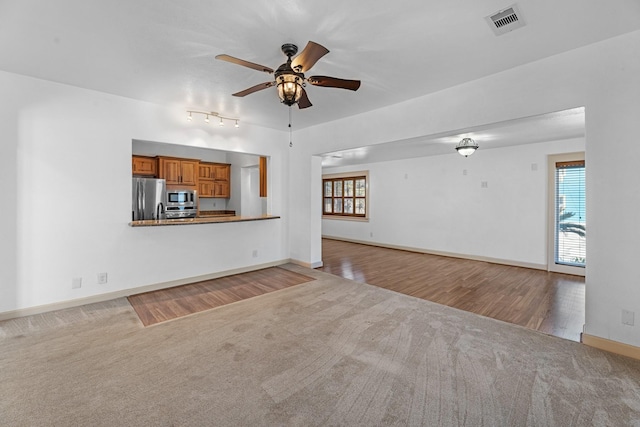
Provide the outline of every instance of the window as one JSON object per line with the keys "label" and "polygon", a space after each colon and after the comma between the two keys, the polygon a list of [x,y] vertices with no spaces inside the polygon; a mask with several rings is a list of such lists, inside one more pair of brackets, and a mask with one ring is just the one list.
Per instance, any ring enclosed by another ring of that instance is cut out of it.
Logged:
{"label": "window", "polygon": [[586,221],[585,198],[585,163],[582,159],[574,161],[555,162],[555,219],[554,223],[555,229],[555,251],[554,260],[555,264],[568,266],[585,267],[586,263]]}
{"label": "window", "polygon": [[345,217],[366,218],[367,214],[367,174],[355,176],[327,176],[323,177],[323,215]]}

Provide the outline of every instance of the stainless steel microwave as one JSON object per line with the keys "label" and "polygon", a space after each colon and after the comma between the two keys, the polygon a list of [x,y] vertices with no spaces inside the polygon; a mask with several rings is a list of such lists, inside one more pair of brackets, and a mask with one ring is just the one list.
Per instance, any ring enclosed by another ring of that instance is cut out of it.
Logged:
{"label": "stainless steel microwave", "polygon": [[165,211],[166,211],[166,219],[179,218],[191,218],[197,216],[198,203],[197,192],[196,190],[184,189],[169,189],[166,193],[167,197],[166,198],[167,202]]}

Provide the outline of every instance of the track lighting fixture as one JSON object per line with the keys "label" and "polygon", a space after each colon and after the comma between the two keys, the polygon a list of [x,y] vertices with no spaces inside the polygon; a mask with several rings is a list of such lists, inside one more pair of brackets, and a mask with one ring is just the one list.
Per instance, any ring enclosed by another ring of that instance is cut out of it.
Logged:
{"label": "track lighting fixture", "polygon": [[205,116],[204,120],[206,123],[210,123],[210,116],[219,118],[219,126],[224,126],[224,120],[235,121],[235,128],[239,128],[239,123],[238,123],[240,119],[223,116],[216,112],[209,112],[192,110],[188,110],[187,113],[188,113],[187,120],[192,122],[193,118],[192,114],[200,114]]}

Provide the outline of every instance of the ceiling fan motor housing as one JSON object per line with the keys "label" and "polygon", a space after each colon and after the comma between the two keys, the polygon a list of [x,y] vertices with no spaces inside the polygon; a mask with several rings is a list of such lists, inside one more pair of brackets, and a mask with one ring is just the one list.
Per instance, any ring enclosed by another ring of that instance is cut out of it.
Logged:
{"label": "ceiling fan motor housing", "polygon": [[290,43],[286,43],[281,46],[281,48],[282,52],[288,57],[290,58],[295,55],[298,51],[298,49],[297,45]]}
{"label": "ceiling fan motor housing", "polygon": [[291,66],[292,58],[298,51],[298,48],[295,44],[287,43],[281,46],[282,51],[288,58],[287,62],[279,66],[275,73],[275,79],[277,86],[279,97],[282,103],[288,106],[291,106],[298,102],[302,95],[304,79],[304,74],[294,71]]}

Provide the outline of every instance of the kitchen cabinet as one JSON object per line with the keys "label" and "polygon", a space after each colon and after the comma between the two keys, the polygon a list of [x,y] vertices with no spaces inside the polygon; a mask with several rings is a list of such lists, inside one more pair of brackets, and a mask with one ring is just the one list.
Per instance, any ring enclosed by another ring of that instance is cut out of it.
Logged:
{"label": "kitchen cabinet", "polygon": [[199,161],[195,160],[164,157],[159,157],[158,165],[159,173],[158,172],[159,178],[165,178],[167,186],[198,187],[198,179]]}
{"label": "kitchen cabinet", "polygon": [[132,156],[132,174],[136,176],[152,177],[156,177],[157,173],[157,160],[155,157],[139,156]]}
{"label": "kitchen cabinet", "polygon": [[230,164],[224,164],[204,162],[200,162],[198,169],[198,193],[199,197],[230,198]]}

